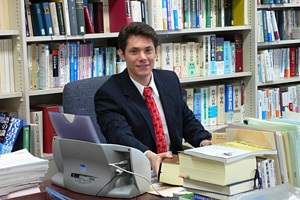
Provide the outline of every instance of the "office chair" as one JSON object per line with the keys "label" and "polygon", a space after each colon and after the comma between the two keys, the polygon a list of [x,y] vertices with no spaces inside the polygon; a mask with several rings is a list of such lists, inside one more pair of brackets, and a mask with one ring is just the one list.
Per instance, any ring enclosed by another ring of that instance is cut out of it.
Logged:
{"label": "office chair", "polygon": [[67,83],[64,87],[63,92],[63,107],[64,113],[74,114],[79,115],[85,115],[90,116],[95,128],[101,142],[106,144],[106,140],[100,129],[100,128],[97,122],[96,115],[94,107],[94,96],[97,90],[105,81],[109,79],[110,76],[100,76],[102,77],[97,77],[85,79]]}

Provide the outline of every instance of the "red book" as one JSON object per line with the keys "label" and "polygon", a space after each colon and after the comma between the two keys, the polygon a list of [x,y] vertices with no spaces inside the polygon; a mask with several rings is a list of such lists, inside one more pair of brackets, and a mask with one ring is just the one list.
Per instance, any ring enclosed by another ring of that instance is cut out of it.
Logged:
{"label": "red book", "polygon": [[243,35],[241,34],[235,34],[234,37],[235,44],[236,50],[235,49],[236,55],[236,71],[234,72],[243,72]]}
{"label": "red book", "polygon": [[91,19],[89,12],[88,6],[84,6],[84,13],[86,28],[86,33],[89,34],[95,33],[93,25]]}
{"label": "red book", "polygon": [[60,105],[50,104],[42,104],[40,105],[33,105],[32,104],[31,109],[36,110],[43,111],[43,152],[46,153],[52,153],[52,143],[53,137],[57,135],[51,122],[50,117],[48,113],[49,111],[52,112],[60,112],[61,107]]}
{"label": "red book", "polygon": [[95,2],[94,4],[93,2],[94,18],[94,29],[96,33],[104,33],[104,29],[103,14],[103,3],[101,2]]}
{"label": "red book", "polygon": [[127,25],[131,23],[132,21],[132,17],[130,5],[130,0],[109,0],[109,14],[110,28],[110,32],[119,32],[122,27]]}
{"label": "red book", "polygon": [[296,47],[290,47],[290,55],[289,53],[290,59],[289,59],[290,61],[290,77],[295,77],[296,75]]}

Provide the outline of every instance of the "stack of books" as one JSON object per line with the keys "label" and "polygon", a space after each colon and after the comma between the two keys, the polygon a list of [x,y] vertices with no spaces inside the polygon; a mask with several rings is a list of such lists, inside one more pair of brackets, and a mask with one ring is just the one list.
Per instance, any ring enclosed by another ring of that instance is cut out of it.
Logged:
{"label": "stack of books", "polygon": [[10,153],[4,154],[0,156],[0,173],[1,177],[0,184],[0,198],[1,198],[14,192],[34,187],[38,187],[46,173],[49,167],[48,164],[48,160],[43,159],[35,157],[29,153],[27,149],[23,149]]}
{"label": "stack of books", "polygon": [[188,191],[192,192],[196,195],[203,195],[209,198],[226,199],[234,195],[254,190],[259,188],[259,184],[257,170],[257,156],[270,155],[276,155],[278,150],[264,148],[241,141],[232,141],[213,145],[185,150],[179,154],[179,161],[180,173],[183,178],[183,186]]}

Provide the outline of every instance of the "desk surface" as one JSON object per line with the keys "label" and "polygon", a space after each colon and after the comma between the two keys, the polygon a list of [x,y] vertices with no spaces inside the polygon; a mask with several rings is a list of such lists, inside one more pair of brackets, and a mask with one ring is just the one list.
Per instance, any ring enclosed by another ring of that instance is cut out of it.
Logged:
{"label": "desk surface", "polygon": [[[45,190],[46,187],[48,187],[64,195],[73,199],[80,200],[103,200],[107,199],[108,200],[110,199],[117,200],[121,198],[114,198],[100,197],[96,197],[94,198],[93,196],[81,194],[62,188],[51,183],[51,180],[44,180],[40,185],[41,192],[39,193],[29,195],[15,198],[10,199],[13,200],[51,200],[54,198],[51,198]],[[144,194],[132,199],[144,200],[148,200],[150,199],[161,198],[158,196],[154,195],[147,193]]]}

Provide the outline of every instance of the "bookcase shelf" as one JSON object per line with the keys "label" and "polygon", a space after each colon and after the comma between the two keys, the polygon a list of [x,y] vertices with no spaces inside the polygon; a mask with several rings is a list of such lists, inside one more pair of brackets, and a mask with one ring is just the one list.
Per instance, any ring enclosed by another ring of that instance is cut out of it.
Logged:
{"label": "bookcase shelf", "polygon": [[289,78],[285,78],[283,79],[270,82],[262,83],[258,83],[258,85],[256,86],[261,87],[273,86],[275,85],[288,84],[299,83],[300,81],[300,77],[291,77]]}
{"label": "bookcase shelf", "polygon": [[17,98],[21,98],[22,96],[22,92],[14,92],[12,93],[4,94],[0,94],[0,99],[4,99]]}
{"label": "bookcase shelf", "polygon": [[[23,100],[18,105],[18,112],[27,124],[30,120],[30,105],[34,102],[41,102],[49,96],[62,97],[63,88],[55,88],[44,90],[30,90],[29,78],[27,66],[27,45],[33,43],[50,43],[54,41],[56,42],[81,41],[96,41],[100,43],[105,43],[109,40],[117,39],[118,33],[103,33],[79,35],[40,36],[28,37],[26,36],[25,25],[25,4],[24,0],[13,0],[9,2],[9,9],[13,11],[10,15],[11,19],[11,30],[0,30],[0,36],[11,36],[16,44],[14,50],[16,72],[16,85],[18,85],[17,92],[9,94],[0,94],[0,107],[2,100],[13,98],[19,98]],[[246,80],[245,95],[247,96],[255,98],[255,91],[257,88],[255,73],[255,59],[253,59],[256,53],[255,26],[255,14],[256,2],[249,1],[246,7],[247,9],[245,18],[248,19],[247,25],[209,28],[201,28],[174,30],[167,30],[157,31],[161,43],[175,39],[183,41],[183,36],[190,35],[203,35],[207,34],[226,35],[236,33],[243,33],[243,46],[244,52],[243,56],[244,64],[244,72],[224,75],[184,78],[180,79],[181,84],[185,86],[190,84],[195,85],[199,84],[203,85],[223,81],[229,82],[239,80]],[[252,102],[246,98],[247,109],[246,107],[247,116],[254,116],[255,109],[251,104]]]}
{"label": "bookcase shelf", "polygon": [[257,5],[257,9],[259,10],[264,9],[276,9],[291,8],[299,8],[300,6],[300,4],[298,3],[286,3],[282,4],[265,4]]}
{"label": "bookcase shelf", "polygon": [[0,36],[8,36],[19,35],[20,34],[19,30],[0,30]]}
{"label": "bookcase shelf", "polygon": [[258,42],[257,47],[258,49],[271,48],[280,47],[290,45],[298,45],[300,43],[300,39],[295,39],[291,40],[283,40],[271,42]]}

